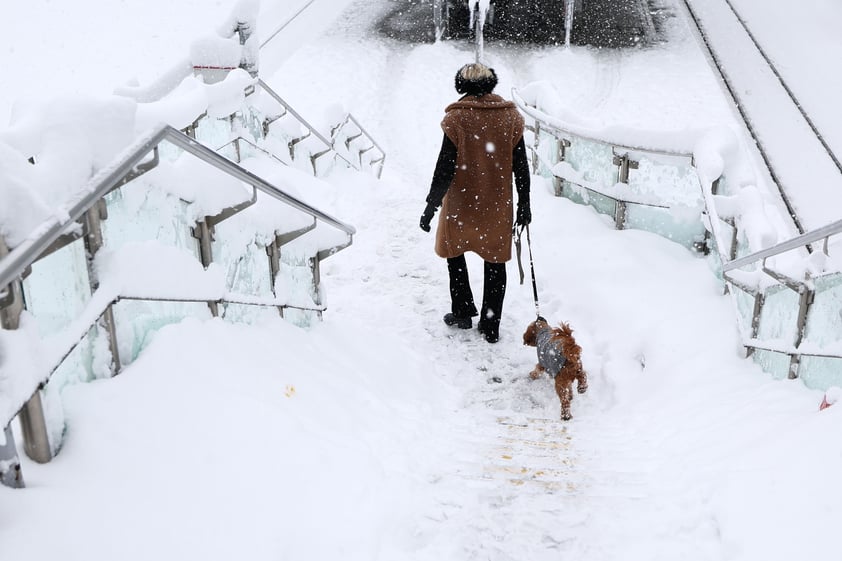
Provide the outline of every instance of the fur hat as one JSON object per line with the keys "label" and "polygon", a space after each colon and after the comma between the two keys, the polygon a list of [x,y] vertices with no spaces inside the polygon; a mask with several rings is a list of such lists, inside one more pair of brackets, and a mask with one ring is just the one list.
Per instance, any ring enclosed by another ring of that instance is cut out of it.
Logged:
{"label": "fur hat", "polygon": [[460,94],[465,94],[477,96],[481,96],[492,92],[498,81],[497,76],[494,70],[479,63],[465,64],[456,74],[455,79],[455,89]]}

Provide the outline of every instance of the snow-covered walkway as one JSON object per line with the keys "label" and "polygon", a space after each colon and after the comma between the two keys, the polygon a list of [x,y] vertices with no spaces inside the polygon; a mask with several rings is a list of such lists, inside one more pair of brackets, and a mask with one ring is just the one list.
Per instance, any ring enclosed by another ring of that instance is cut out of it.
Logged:
{"label": "snow-covered walkway", "polygon": [[[446,266],[432,251],[433,237],[417,228],[442,134],[438,125],[445,105],[454,99],[452,75],[474,55],[467,44],[407,44],[374,35],[371,23],[391,2],[358,1],[333,29],[289,58],[268,82],[303,114],[317,117],[337,101],[352,111],[389,153],[382,181],[348,172],[331,177],[331,191],[309,194],[313,203],[357,227],[354,245],[325,261],[322,272],[328,307],[323,324],[304,332],[279,320],[253,326],[191,321],[165,328],[122,376],[66,391],[67,439],[61,454],[45,467],[26,462],[27,490],[0,489],[0,557],[30,561],[55,558],[89,560],[204,559],[451,561],[637,560],[728,561],[834,559],[839,551],[836,535],[842,515],[840,431],[842,407],[817,412],[821,396],[795,381],[775,381],[741,357],[731,306],[704,260],[662,238],[641,231],[618,231],[594,211],[553,196],[548,181],[534,177],[532,235],[542,314],[553,322],[570,321],[582,349],[591,389],[573,400],[573,421],[561,423],[557,398],[548,379],[529,381],[535,350],[521,345],[521,333],[534,316],[530,280],[519,286],[516,264],[511,261],[500,343],[488,345],[475,330],[451,330],[440,321],[448,306]],[[485,47],[500,77],[500,93],[542,78],[549,80],[570,112],[594,127],[613,125],[632,135],[672,129],[692,131],[733,118],[704,59],[676,20],[673,40],[655,49],[623,52]],[[481,262],[469,258],[475,296],[479,296]]]}

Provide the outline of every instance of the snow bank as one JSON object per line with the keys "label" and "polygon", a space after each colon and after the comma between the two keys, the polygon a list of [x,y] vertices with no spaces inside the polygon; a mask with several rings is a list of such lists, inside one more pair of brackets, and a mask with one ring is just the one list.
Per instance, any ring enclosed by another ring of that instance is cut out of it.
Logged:
{"label": "snow bank", "polygon": [[708,131],[708,127],[667,129],[647,129],[637,126],[619,123],[613,120],[584,116],[568,109],[556,93],[552,84],[544,81],[538,81],[527,84],[523,87],[513,91],[513,97],[521,99],[529,105],[537,108],[537,112],[545,122],[571,134],[624,147],[681,154],[691,154],[696,141]]}
{"label": "snow bank", "polygon": [[[0,212],[0,228],[12,247],[21,241],[36,225],[45,221],[52,213],[45,206],[45,201],[50,201],[50,205],[70,199],[81,190],[95,173],[109,164],[134,139],[135,102],[115,96],[104,98],[78,98],[29,101],[16,105],[10,128],[0,132],[0,194],[4,204]],[[27,162],[28,157],[35,165]]]}
{"label": "snow bank", "polygon": [[24,312],[20,319],[20,327],[15,330],[0,330],[0,424],[14,417],[22,406],[42,381],[46,380],[49,367],[45,358],[44,346],[38,331],[37,324],[31,315]]}

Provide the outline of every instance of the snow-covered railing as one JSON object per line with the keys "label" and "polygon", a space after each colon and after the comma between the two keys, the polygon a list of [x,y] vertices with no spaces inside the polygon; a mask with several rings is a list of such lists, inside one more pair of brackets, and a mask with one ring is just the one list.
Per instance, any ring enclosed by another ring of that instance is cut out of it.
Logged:
{"label": "snow-covered railing", "polygon": [[331,145],[336,149],[337,143],[350,154],[355,154],[360,167],[367,166],[375,170],[376,177],[380,178],[385,163],[386,153],[352,114],[348,113],[331,131]]}
{"label": "snow-covered railing", "polygon": [[[614,216],[616,228],[633,227],[657,233],[708,255],[716,274],[720,275],[731,297],[745,352],[776,377],[801,378],[808,385],[822,389],[842,383],[842,273],[841,240],[830,238],[842,230],[842,222],[836,222],[780,243],[770,243],[769,216],[756,190],[728,180],[719,155],[706,154],[706,150],[717,151],[700,141],[694,150],[685,152],[661,148],[643,147],[599,139],[596,134],[571,129],[513,91],[513,97],[527,120],[527,127],[532,133],[533,168],[553,178],[556,194],[594,207],[597,211]],[[814,251],[810,245],[823,240],[822,251]]]}
{"label": "snow-covered railing", "polygon": [[[10,423],[16,416],[21,422],[25,453],[36,462],[48,462],[61,445],[63,429],[59,392],[65,384],[114,375],[137,356],[151,334],[167,324],[191,317],[254,321],[263,313],[278,314],[302,326],[320,318],[324,308],[320,269],[321,261],[352,244],[355,229],[288,193],[318,181],[300,172],[305,165],[316,177],[330,172],[335,161],[355,169],[370,168],[380,175],[386,155],[351,115],[329,137],[308,123],[257,76],[256,0],[242,0],[216,35],[194,43],[190,55],[149,88],[127,86],[105,101],[75,100],[59,107],[35,108],[18,125],[0,137],[0,191],[9,198],[0,209],[0,428],[0,484],[24,485]],[[115,157],[114,148],[130,143],[138,131],[163,121],[172,125],[157,125]],[[54,211],[55,200],[66,201]]]}
{"label": "snow-covered railing", "polygon": [[[313,141],[315,146],[310,149],[309,158],[314,174],[319,175],[318,161],[324,156],[331,157],[339,160],[348,166],[359,171],[367,168],[372,170],[379,179],[381,175],[386,156],[385,152],[373,138],[349,112],[331,127],[330,138],[309,122],[265,82],[260,80],[258,85],[280,106],[281,110],[265,118],[263,126],[267,137],[283,118],[288,117],[304,129],[303,133],[286,133],[289,138],[287,144],[291,159],[295,158],[298,146],[307,141]],[[376,155],[368,156],[368,151],[374,151]]]}
{"label": "snow-covered railing", "polygon": [[[192,316],[250,320],[249,308],[299,313],[298,320],[323,312],[319,270],[319,262],[353,243],[354,228],[313,207],[171,127],[163,124],[144,136],[90,180],[82,190],[11,250],[0,243],[0,427],[4,427],[0,448],[0,480],[15,487],[24,484],[8,424],[16,416],[20,416],[27,456],[46,463],[60,446],[63,422],[49,422],[41,396],[49,394],[58,374],[60,385],[68,383],[68,378],[112,376],[136,356],[149,334],[168,323]],[[206,191],[212,181],[222,193],[194,208],[180,196],[167,195],[158,190],[136,194],[169,181],[184,182],[172,167],[201,176],[201,170],[188,168],[191,157],[208,166],[216,175],[202,178]],[[298,296],[290,283],[301,285],[301,265],[307,272],[309,288]],[[337,233],[304,236],[316,229],[322,223]],[[149,199],[160,199],[159,204],[148,207]],[[284,263],[279,248],[288,248]],[[252,209],[268,205],[260,215]],[[225,220],[238,222],[226,228]]]}
{"label": "snow-covered railing", "polygon": [[769,248],[747,255],[723,264],[722,269],[725,272],[758,262],[781,254],[788,251],[801,248],[818,241],[822,241],[822,252],[825,257],[829,257],[829,241],[832,236],[842,232],[842,219],[822,228],[807,233]]}
{"label": "snow-covered railing", "polygon": [[657,149],[607,142],[583,133],[567,130],[536,106],[528,103],[517,90],[513,90],[513,99],[527,120],[527,128],[532,134],[531,152],[534,169],[552,177],[556,194],[591,206],[600,213],[612,215],[616,229],[633,228],[653,231],[696,251],[707,252],[707,232],[701,220],[703,209],[701,185],[692,169],[693,154],[662,148]]}

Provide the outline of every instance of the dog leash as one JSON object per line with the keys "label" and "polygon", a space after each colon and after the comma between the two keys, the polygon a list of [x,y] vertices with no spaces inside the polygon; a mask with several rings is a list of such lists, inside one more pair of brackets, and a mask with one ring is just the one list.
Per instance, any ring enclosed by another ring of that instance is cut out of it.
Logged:
{"label": "dog leash", "polygon": [[527,244],[529,255],[530,269],[532,281],[533,297],[537,317],[541,317],[538,298],[537,287],[534,269],[534,263],[531,246],[531,238],[528,224],[519,228],[515,227],[515,242],[520,278],[520,283],[522,286],[524,279],[524,271],[522,266],[521,253],[521,243],[522,233],[525,228],[526,232]]}

